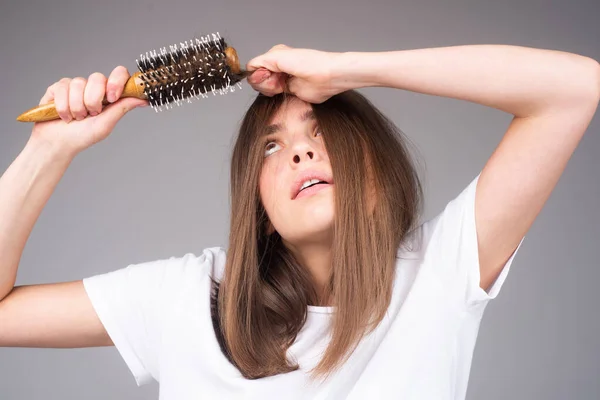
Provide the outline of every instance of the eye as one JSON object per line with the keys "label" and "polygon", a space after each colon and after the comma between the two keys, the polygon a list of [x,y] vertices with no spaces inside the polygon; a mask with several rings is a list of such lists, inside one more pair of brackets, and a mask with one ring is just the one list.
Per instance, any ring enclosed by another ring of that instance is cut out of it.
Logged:
{"label": "eye", "polygon": [[276,151],[278,144],[274,141],[270,141],[272,142],[268,142],[265,147],[265,157],[268,156]]}

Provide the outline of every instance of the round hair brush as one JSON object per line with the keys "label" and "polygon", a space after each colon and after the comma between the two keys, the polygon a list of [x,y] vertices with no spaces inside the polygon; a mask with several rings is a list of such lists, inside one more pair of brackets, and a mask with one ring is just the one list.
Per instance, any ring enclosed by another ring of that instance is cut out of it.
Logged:
{"label": "round hair brush", "polygon": [[[226,44],[225,40],[218,33],[197,38],[176,45],[171,45],[169,52],[164,46],[158,53],[156,50],[140,55],[140,59],[135,61],[140,72],[134,73],[126,83],[121,97],[134,97],[147,100],[156,112],[161,111],[165,108],[172,108],[174,103],[179,106],[185,100],[190,103],[193,98],[208,97],[209,92],[214,95],[234,92],[236,83],[241,89],[240,81],[249,76],[250,72],[241,70],[236,50]],[[39,122],[52,120],[60,118],[52,102],[31,109],[16,117],[19,122]],[[110,104],[104,97],[103,105]]]}

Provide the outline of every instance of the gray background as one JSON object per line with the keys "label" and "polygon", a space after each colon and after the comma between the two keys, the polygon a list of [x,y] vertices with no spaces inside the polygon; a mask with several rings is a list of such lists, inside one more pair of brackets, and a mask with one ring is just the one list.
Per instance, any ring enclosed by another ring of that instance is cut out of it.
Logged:
{"label": "gray background", "polygon": [[[86,76],[97,70],[107,74],[120,63],[135,71],[135,59],[142,52],[217,31],[236,47],[243,63],[278,43],[330,51],[381,51],[468,44],[509,44],[564,50],[600,59],[600,4],[597,0],[559,1],[352,1],[322,2],[314,0],[296,1],[76,1],[3,2],[0,19],[1,60],[0,65],[0,170],[4,172],[25,145],[32,125],[15,122],[15,116],[37,104],[47,86],[64,76]],[[77,156],[42,213],[27,244],[17,278],[17,285],[74,280],[124,267],[128,264],[200,251],[205,247],[227,245],[229,154],[237,127],[255,92],[244,82],[244,88],[234,93],[202,100],[158,114],[149,108],[137,109],[124,118],[109,138]],[[596,117],[538,219],[528,234],[500,296],[487,307],[473,361],[468,399],[600,399],[600,322],[597,293],[600,225],[600,164],[594,161],[600,154],[600,120]],[[500,111],[470,103],[385,88],[369,88],[362,91],[401,127],[416,145],[426,168],[422,171],[427,195],[424,219],[434,216],[477,175],[501,138],[512,117]],[[55,399],[158,398],[156,382],[139,388],[114,347],[85,349],[0,349],[0,399]]]}

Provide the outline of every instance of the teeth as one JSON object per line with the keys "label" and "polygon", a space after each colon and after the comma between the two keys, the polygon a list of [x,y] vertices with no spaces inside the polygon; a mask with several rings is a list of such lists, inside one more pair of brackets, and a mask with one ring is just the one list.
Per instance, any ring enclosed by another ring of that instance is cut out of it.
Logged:
{"label": "teeth", "polygon": [[317,179],[310,179],[312,180],[305,181],[302,186],[301,185],[300,191],[309,186],[316,183],[321,182],[321,180]]}

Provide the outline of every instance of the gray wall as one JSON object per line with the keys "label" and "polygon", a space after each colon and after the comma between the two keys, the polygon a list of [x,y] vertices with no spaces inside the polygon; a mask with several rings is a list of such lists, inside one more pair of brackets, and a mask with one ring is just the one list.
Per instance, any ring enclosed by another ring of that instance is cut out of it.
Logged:
{"label": "gray wall", "polygon": [[[278,43],[332,51],[378,51],[467,44],[512,44],[569,51],[600,59],[600,4],[597,0],[555,1],[352,1],[322,3],[318,0],[233,2],[229,1],[24,1],[9,3],[5,0],[0,11],[0,88],[0,171],[4,171],[25,145],[32,125],[15,122],[16,115],[37,104],[47,86],[64,76],[87,76],[96,70],[108,74],[115,65],[124,64],[133,72],[136,58],[142,52],[217,31],[237,48],[243,63]],[[238,123],[255,94],[245,82],[242,91],[202,100],[157,115],[151,108],[135,109],[119,123],[114,133],[106,140],[77,156],[44,210],[25,249],[17,279],[17,285],[72,280],[121,268],[131,263],[202,251],[205,246],[226,245],[228,225],[228,172],[229,152]],[[499,298],[490,304],[482,324],[471,373],[468,399],[596,399],[600,397],[600,319],[598,311],[600,213],[597,207],[600,196],[600,121],[596,116],[543,211],[530,230]],[[370,88],[363,91],[413,139],[425,164],[426,204],[425,219],[433,216],[479,172],[508,127],[511,116],[496,110],[464,102],[384,88]],[[115,348],[85,349],[0,349],[0,399],[157,399],[157,383],[138,388]]]}

